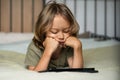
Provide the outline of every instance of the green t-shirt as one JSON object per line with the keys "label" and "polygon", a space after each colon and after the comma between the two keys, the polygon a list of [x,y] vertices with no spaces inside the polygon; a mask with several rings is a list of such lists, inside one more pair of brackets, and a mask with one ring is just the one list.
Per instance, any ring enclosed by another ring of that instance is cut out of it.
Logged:
{"label": "green t-shirt", "polygon": [[[73,56],[73,49],[69,47],[65,47],[67,48],[62,48],[62,50],[58,59],[52,60],[54,59],[51,59],[49,64],[48,67],[49,68],[59,68],[68,67],[68,63],[67,59],[72,56]],[[33,42],[31,42],[28,47],[27,54],[26,55],[25,62],[26,66],[36,66],[38,63],[43,53],[43,50],[40,49],[35,46]]]}

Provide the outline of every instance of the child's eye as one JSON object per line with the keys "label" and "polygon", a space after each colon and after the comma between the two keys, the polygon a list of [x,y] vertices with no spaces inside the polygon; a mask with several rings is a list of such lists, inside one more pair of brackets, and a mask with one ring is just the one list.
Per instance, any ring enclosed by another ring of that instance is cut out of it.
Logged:
{"label": "child's eye", "polygon": [[69,33],[70,30],[68,29],[63,30],[64,33]]}
{"label": "child's eye", "polygon": [[54,34],[57,34],[58,31],[56,30],[51,30],[50,32]]}

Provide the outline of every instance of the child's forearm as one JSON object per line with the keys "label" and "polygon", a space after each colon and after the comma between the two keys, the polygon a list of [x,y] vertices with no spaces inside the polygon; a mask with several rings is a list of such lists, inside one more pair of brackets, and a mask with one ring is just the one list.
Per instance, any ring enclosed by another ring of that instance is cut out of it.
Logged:
{"label": "child's forearm", "polygon": [[75,45],[74,48],[74,53],[72,61],[72,68],[82,68],[83,66],[83,62],[82,49],[82,45],[80,41],[79,44]]}
{"label": "child's forearm", "polygon": [[72,64],[72,68],[82,68],[83,67],[83,63],[82,50],[80,49],[74,49],[74,52]]}
{"label": "child's forearm", "polygon": [[52,54],[50,54],[50,52],[46,50],[45,50],[38,64],[35,68],[34,70],[37,71],[42,71],[47,70],[49,63],[49,62],[51,58]]}

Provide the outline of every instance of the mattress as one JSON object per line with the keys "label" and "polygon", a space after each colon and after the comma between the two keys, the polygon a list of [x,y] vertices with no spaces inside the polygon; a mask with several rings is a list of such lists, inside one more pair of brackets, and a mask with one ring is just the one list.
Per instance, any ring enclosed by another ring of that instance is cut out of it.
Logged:
{"label": "mattress", "polygon": [[[118,80],[120,79],[119,74],[120,76],[120,66],[119,61],[120,51],[119,53],[120,43],[117,41],[113,40],[99,41],[99,42],[94,40],[93,38],[87,39],[80,39],[83,45],[83,49],[84,65],[85,68],[94,68],[99,71],[98,73],[76,72],[66,72],[68,71],[62,72],[48,72],[40,73],[32,71],[27,70],[24,65],[25,53],[26,55],[27,48],[33,36],[33,34],[31,33],[27,34],[15,33],[3,33],[1,34],[0,35],[0,72],[0,80]],[[20,38],[15,38],[16,37],[22,37]],[[9,40],[9,42],[5,42],[8,40]],[[4,39],[4,41],[2,40],[1,39]],[[14,37],[14,40],[13,38]]]}

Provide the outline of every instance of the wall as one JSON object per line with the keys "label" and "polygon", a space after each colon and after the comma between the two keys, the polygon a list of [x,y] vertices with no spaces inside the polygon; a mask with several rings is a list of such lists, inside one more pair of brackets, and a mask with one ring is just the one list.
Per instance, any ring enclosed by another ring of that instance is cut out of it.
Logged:
{"label": "wall", "polygon": [[43,4],[42,0],[0,0],[0,31],[3,32],[32,32],[33,30],[33,28],[37,19],[38,15],[40,12],[43,6]]}
{"label": "wall", "polygon": [[[120,39],[120,4],[120,0],[54,0],[58,2],[64,3],[69,7],[77,20],[80,26],[80,32],[78,33],[85,33],[83,32],[89,31],[96,34],[108,36],[113,37],[119,37]],[[0,0],[0,31],[3,32],[33,32],[34,26],[37,19],[37,17],[43,6],[43,3],[50,1],[51,0]]]}

